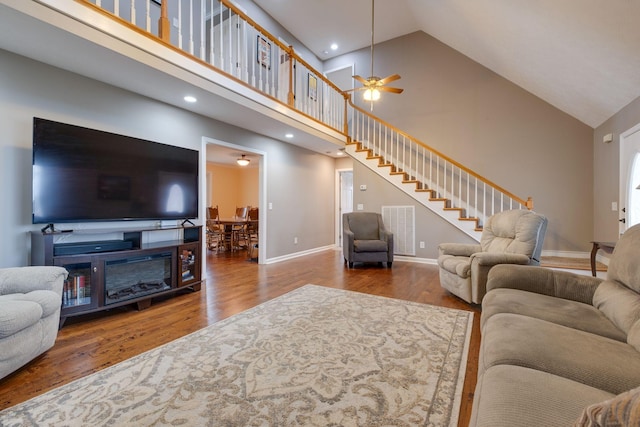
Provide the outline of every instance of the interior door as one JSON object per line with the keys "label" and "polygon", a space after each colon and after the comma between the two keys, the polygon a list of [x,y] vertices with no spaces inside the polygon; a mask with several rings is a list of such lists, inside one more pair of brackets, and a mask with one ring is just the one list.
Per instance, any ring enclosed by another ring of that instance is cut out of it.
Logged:
{"label": "interior door", "polygon": [[353,171],[351,170],[339,171],[340,198],[340,202],[338,216],[338,222],[337,237],[338,245],[342,248],[342,214],[352,212],[353,210]]}
{"label": "interior door", "polygon": [[621,203],[620,230],[621,235],[628,228],[636,224],[640,223],[640,125],[638,125],[621,136],[620,151],[620,199]]}

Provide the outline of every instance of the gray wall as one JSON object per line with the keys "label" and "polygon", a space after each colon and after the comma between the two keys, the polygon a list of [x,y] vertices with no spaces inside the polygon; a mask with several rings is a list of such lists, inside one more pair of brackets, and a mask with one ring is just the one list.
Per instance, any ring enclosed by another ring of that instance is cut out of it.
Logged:
{"label": "gray wall", "polygon": [[[29,261],[29,231],[38,230],[41,226],[31,224],[31,187],[32,119],[36,116],[169,144],[182,146],[200,150],[203,136],[255,148],[267,153],[267,200],[273,203],[273,211],[267,211],[269,243],[267,257],[271,258],[333,244],[334,230],[334,159],[231,126],[56,68],[0,50],[0,198],[3,202],[0,219],[0,267],[27,265]],[[293,236],[298,237],[298,245],[293,245]],[[204,172],[200,183],[204,185]]]}
{"label": "gray wall", "polygon": [[[382,206],[415,206],[415,257],[435,260],[438,256],[438,246],[440,242],[471,243],[478,243],[421,204],[369,169],[358,161],[353,161],[354,179],[354,211],[358,204],[363,204],[364,211],[381,213]],[[425,242],[425,248],[420,250],[419,241]],[[360,185],[366,185],[366,190],[360,190]]]}
{"label": "gray wall", "polygon": [[[619,226],[618,219],[623,216],[616,211],[611,210],[611,202],[619,202],[620,188],[619,180],[620,170],[620,135],[640,123],[640,98],[637,98],[608,120],[595,129],[593,139],[594,172],[593,183],[594,202],[593,206],[594,218],[594,227],[593,232],[594,240],[607,241],[617,241],[619,233]],[[613,132],[613,141],[607,144],[603,142],[603,136]]]}
{"label": "gray wall", "polygon": [[[374,114],[475,171],[521,198],[534,197],[534,210],[547,216],[549,224],[544,246],[546,251],[589,251],[593,228],[593,194],[591,184],[593,180],[593,129],[540,99],[423,32],[417,32],[375,46],[375,74],[382,77],[398,72],[403,77],[390,85],[406,89],[401,95],[385,94],[374,108]],[[325,62],[325,69],[333,69],[355,62],[356,73],[365,77],[369,75],[370,57],[368,48]],[[428,227],[439,228],[439,222],[428,220]]]}

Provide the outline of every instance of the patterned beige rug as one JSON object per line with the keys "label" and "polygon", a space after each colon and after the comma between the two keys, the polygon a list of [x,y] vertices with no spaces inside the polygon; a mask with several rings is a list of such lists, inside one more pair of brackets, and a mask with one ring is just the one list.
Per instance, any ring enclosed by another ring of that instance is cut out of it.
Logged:
{"label": "patterned beige rug", "polygon": [[307,285],[292,292],[99,372],[0,412],[0,426],[162,426],[167,425],[208,426],[407,426],[412,425],[455,426],[457,421],[473,317],[473,313],[311,285]]}

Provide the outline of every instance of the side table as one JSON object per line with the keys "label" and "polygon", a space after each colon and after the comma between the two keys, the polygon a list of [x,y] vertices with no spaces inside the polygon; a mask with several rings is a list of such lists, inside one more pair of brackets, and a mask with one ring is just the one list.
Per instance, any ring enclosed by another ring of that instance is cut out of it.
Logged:
{"label": "side table", "polygon": [[615,247],[616,242],[612,242],[592,241],[593,246],[591,252],[590,261],[592,276],[596,277],[596,256],[599,249],[601,249],[607,253],[612,253]]}

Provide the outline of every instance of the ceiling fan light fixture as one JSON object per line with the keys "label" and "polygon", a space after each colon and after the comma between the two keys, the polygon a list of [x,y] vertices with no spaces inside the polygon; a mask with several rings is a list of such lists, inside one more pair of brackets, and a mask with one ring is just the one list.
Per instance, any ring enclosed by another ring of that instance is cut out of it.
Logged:
{"label": "ceiling fan light fixture", "polygon": [[375,101],[379,100],[381,95],[379,90],[374,88],[369,88],[364,91],[363,97],[365,101]]}
{"label": "ceiling fan light fixture", "polygon": [[243,154],[240,156],[242,157],[237,159],[237,164],[241,166],[245,166],[249,165],[250,161],[251,160],[247,159],[245,155]]}

